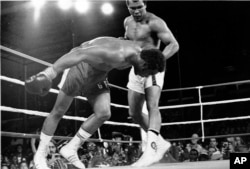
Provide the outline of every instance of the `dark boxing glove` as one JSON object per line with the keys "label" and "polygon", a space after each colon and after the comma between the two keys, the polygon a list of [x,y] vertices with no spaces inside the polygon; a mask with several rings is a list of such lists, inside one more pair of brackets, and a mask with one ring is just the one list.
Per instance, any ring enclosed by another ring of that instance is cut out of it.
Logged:
{"label": "dark boxing glove", "polygon": [[28,93],[32,94],[36,94],[41,96],[45,96],[49,91],[52,85],[52,81],[47,78],[44,74],[36,74],[38,75],[34,75],[30,77],[30,78],[25,81],[25,88]]}
{"label": "dark boxing glove", "polygon": [[28,93],[35,94],[42,96],[45,96],[49,91],[52,85],[52,79],[56,77],[56,72],[53,72],[53,68],[52,67],[48,67],[50,68],[45,69],[45,71],[39,73],[39,74],[31,76],[30,78],[25,81],[25,88]]}

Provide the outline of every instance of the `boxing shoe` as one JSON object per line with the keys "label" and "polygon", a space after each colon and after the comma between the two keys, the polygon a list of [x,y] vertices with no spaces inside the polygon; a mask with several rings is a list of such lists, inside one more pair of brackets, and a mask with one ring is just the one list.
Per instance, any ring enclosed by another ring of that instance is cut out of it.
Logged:
{"label": "boxing shoe", "polygon": [[156,162],[160,161],[163,157],[164,155],[168,150],[171,146],[171,143],[165,140],[160,136],[159,137],[157,143],[157,151],[155,156],[154,157]]}
{"label": "boxing shoe", "polygon": [[133,167],[146,167],[151,165],[157,162],[155,157],[157,153],[157,146],[156,141],[155,143],[154,141],[150,143],[150,146],[147,146],[145,151],[138,161],[131,165]]}
{"label": "boxing shoe", "polygon": [[42,152],[38,151],[35,153],[34,160],[34,164],[36,169],[52,169],[48,167],[46,157],[47,156],[46,152]]}
{"label": "boxing shoe", "polygon": [[80,169],[85,169],[85,165],[81,162],[79,158],[78,159],[77,151],[72,149],[73,148],[70,148],[66,145],[64,146],[60,149],[59,153],[72,164],[77,168]]}
{"label": "boxing shoe", "polygon": [[41,96],[45,96],[49,91],[52,85],[52,81],[56,76],[57,74],[52,67],[50,67],[44,70],[44,71],[32,76],[26,80],[25,81],[25,87],[26,91],[32,94],[36,94]]}

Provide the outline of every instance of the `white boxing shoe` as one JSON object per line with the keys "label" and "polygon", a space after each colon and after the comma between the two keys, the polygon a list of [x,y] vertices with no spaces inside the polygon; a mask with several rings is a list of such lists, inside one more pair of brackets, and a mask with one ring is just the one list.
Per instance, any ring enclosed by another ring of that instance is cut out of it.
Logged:
{"label": "white boxing shoe", "polygon": [[157,146],[156,142],[151,142],[151,144],[150,144],[151,146],[147,146],[146,150],[145,151],[141,157],[138,161],[131,165],[133,167],[146,167],[151,165],[157,162],[155,157],[157,153]]}
{"label": "white boxing shoe", "polygon": [[162,138],[163,139],[159,139],[159,141],[157,143],[157,151],[155,156],[154,157],[156,162],[158,162],[162,159],[164,155],[169,149],[171,147],[171,143],[167,141]]}
{"label": "white boxing shoe", "polygon": [[43,152],[37,151],[34,156],[34,165],[36,169],[52,169],[50,168],[49,168],[47,164],[46,155],[47,155],[46,152]]}
{"label": "white boxing shoe", "polygon": [[72,148],[68,148],[66,144],[65,146],[64,146],[60,149],[59,153],[72,164],[77,168],[80,169],[85,169],[85,165],[81,162],[79,158],[78,159],[77,151],[73,150]]}

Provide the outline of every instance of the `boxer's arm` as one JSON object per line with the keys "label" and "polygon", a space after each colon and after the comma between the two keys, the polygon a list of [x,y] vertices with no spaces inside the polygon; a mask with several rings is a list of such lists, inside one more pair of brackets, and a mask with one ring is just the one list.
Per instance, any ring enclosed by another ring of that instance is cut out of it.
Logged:
{"label": "boxer's arm", "polygon": [[155,32],[157,32],[157,35],[158,37],[166,46],[163,51],[163,53],[165,57],[165,59],[168,59],[176,53],[179,49],[179,45],[177,41],[173,35],[171,31],[163,20],[159,18],[155,19],[151,22],[151,29]]}
{"label": "boxer's arm", "polygon": [[127,36],[127,29],[128,21],[129,17],[127,17],[124,19],[123,26],[125,30],[125,31],[124,35],[123,40],[129,40],[129,38]]}
{"label": "boxer's arm", "polygon": [[114,54],[108,54],[108,52],[112,53],[114,51],[98,46],[91,46],[93,47],[81,48],[82,47],[75,48],[57,60],[52,66],[47,68],[43,71],[39,73],[36,75],[30,77],[26,80],[25,81],[25,85],[26,91],[32,94],[38,94],[42,96],[46,95],[49,91],[52,85],[52,80],[56,77],[58,73],[60,73],[64,70],[78,64],[83,61],[87,63],[94,63],[92,64],[98,63],[109,62],[109,60],[104,58],[108,58],[110,59],[114,58]]}
{"label": "boxer's arm", "polygon": [[55,72],[60,73],[66,69],[74,66],[80,63],[80,62],[91,63],[102,63],[105,57],[111,53],[112,51],[107,49],[106,47],[100,46],[92,46],[90,47],[84,47],[86,48],[79,47],[75,48],[70,52],[64,55],[55,62],[52,66]]}

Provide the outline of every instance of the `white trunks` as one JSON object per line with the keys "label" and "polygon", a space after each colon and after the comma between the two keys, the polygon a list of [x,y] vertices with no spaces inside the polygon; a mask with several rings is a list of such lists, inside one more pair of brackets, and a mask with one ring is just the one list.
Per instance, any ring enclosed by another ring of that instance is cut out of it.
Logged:
{"label": "white trunks", "polygon": [[135,75],[134,70],[134,68],[132,67],[129,74],[129,81],[127,85],[128,88],[139,93],[145,94],[145,89],[150,87],[153,86],[158,86],[162,89],[164,82],[165,71],[157,73],[157,74],[146,77],[142,77],[138,75]]}

